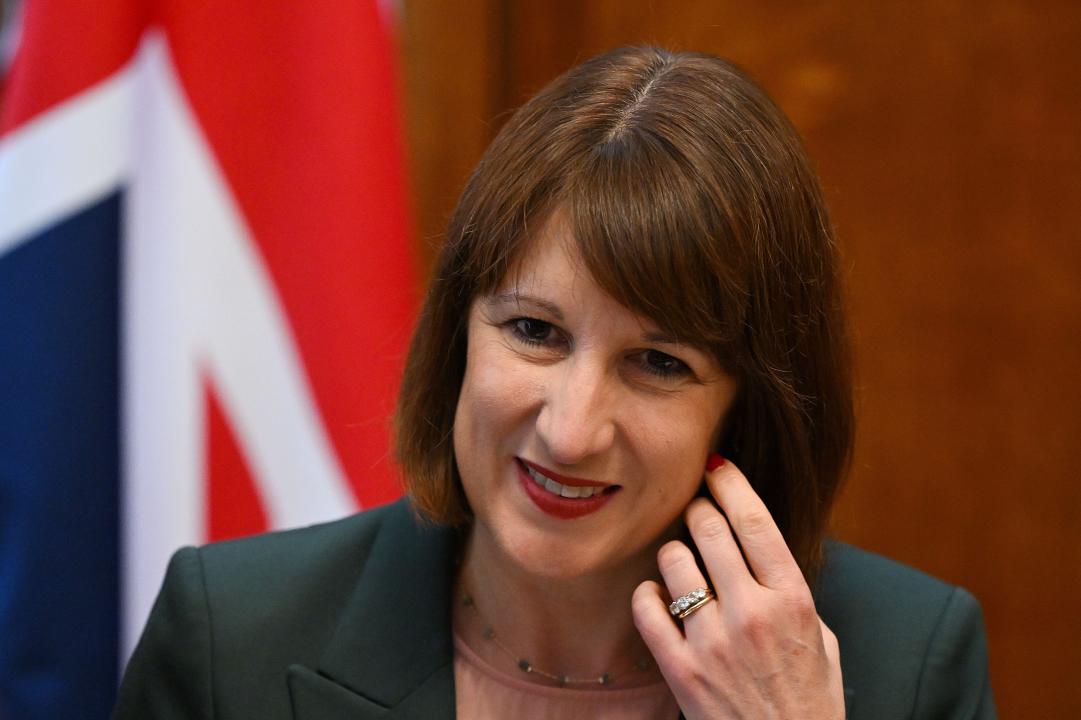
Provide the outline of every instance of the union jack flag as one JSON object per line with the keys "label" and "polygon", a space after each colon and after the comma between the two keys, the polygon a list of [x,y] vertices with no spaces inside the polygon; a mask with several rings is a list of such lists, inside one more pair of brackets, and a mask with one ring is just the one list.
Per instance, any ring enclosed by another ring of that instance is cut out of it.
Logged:
{"label": "union jack flag", "polygon": [[399,493],[388,458],[388,421],[415,302],[388,6],[369,0],[292,3],[261,0],[31,0],[6,21],[6,65],[0,99],[0,718],[107,717],[120,670],[141,629],[171,553],[181,545],[326,520],[391,499]]}

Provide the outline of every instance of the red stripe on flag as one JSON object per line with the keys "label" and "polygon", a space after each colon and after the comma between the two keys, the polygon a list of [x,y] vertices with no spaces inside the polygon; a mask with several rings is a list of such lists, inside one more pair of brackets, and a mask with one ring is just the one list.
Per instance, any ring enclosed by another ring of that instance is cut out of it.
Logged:
{"label": "red stripe on flag", "polygon": [[62,0],[34,0],[23,4],[23,17],[20,43],[11,67],[0,88],[0,135],[6,134],[34,117],[113,74],[131,58],[147,19],[146,4],[138,0],[94,0],[90,2],[74,2]]}
{"label": "red stripe on flag", "polygon": [[[388,426],[414,306],[414,278],[409,250],[399,112],[391,46],[374,2],[271,3],[252,0],[226,3],[171,3],[164,18],[182,84],[247,220],[281,298],[325,426],[359,501],[366,506],[392,499],[400,492],[388,460]],[[212,474],[227,471],[214,465]]]}
{"label": "red stripe on flag", "polygon": [[213,541],[254,534],[268,530],[269,526],[262,499],[254,482],[243,453],[232,432],[212,385],[204,381],[204,399],[207,410],[206,465],[208,470],[207,499],[207,541]]}

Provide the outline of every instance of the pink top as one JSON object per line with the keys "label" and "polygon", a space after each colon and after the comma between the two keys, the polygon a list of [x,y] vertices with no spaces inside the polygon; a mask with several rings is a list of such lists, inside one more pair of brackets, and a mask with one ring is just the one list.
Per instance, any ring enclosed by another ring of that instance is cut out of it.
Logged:
{"label": "pink top", "polygon": [[496,669],[480,657],[454,632],[454,673],[457,717],[463,720],[597,720],[664,720],[678,718],[679,707],[664,681],[644,686],[626,689],[592,689],[551,687],[534,684]]}

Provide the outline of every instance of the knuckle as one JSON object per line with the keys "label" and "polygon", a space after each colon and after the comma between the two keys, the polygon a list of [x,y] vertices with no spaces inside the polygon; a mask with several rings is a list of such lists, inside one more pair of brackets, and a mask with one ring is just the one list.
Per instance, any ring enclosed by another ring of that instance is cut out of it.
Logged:
{"label": "knuckle", "polygon": [[738,628],[742,636],[756,643],[765,639],[771,633],[772,623],[767,613],[756,608],[745,611],[740,617],[738,621]]}
{"label": "knuckle", "polygon": [[711,474],[707,476],[707,482],[710,486],[711,490],[716,494],[725,494],[740,484],[742,475],[727,463],[720,471]]}
{"label": "knuckle", "polygon": [[810,592],[806,588],[802,588],[786,596],[786,607],[788,611],[800,621],[804,623],[818,622],[818,617],[815,605]]}
{"label": "knuckle", "polygon": [[771,529],[773,525],[773,518],[765,511],[760,510],[748,512],[739,516],[735,520],[735,524],[740,535],[756,535]]}
{"label": "knuckle", "polygon": [[722,667],[728,665],[729,661],[729,649],[725,643],[715,642],[708,645],[706,650],[712,661]]}
{"label": "knuckle", "polygon": [[722,517],[718,518],[712,518],[699,524],[697,530],[701,538],[706,541],[714,541],[724,539],[731,535],[731,530],[726,520]]}

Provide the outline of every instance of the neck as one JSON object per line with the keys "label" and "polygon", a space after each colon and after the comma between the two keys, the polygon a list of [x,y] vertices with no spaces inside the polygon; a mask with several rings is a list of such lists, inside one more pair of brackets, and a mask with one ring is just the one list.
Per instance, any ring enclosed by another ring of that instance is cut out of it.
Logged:
{"label": "neck", "polygon": [[[649,652],[633,624],[630,599],[638,583],[657,576],[652,547],[640,560],[619,569],[606,570],[579,577],[553,577],[529,572],[502,551],[487,533],[475,524],[466,537],[455,596],[455,626],[473,649],[495,667],[514,670],[517,663],[490,638],[485,638],[485,625],[493,629],[502,647],[548,673],[576,678],[598,678],[607,673],[618,687],[646,684],[660,679]],[[474,607],[469,609],[460,602],[464,593],[473,597]],[[542,675],[522,675],[536,682],[550,684]],[[644,671],[638,665],[648,659],[649,668]]]}

